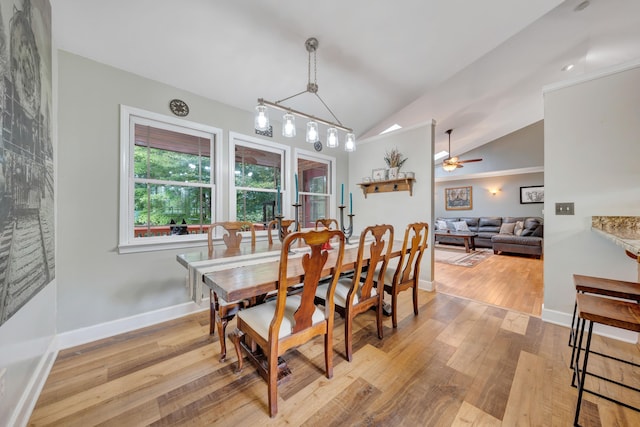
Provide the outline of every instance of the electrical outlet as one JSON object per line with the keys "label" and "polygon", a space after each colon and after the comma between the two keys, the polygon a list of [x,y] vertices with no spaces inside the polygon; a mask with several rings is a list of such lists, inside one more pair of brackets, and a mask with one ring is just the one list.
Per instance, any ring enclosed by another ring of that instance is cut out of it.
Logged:
{"label": "electrical outlet", "polygon": [[572,202],[567,202],[563,203],[556,203],[555,206],[555,211],[556,215],[574,215],[574,203]]}

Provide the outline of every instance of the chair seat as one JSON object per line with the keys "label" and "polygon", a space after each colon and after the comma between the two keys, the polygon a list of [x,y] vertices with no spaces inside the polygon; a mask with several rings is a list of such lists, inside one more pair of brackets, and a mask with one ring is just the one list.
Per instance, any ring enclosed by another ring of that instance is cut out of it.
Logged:
{"label": "chair seat", "polygon": [[[238,313],[238,317],[240,318],[264,339],[268,341],[268,335],[270,324],[273,318],[276,307],[276,301],[272,300],[260,305],[245,309]],[[286,305],[284,315],[279,332],[279,340],[291,334],[295,321],[293,315],[300,305],[300,294],[286,297]],[[324,311],[316,307],[312,317],[312,323],[316,324],[325,320],[325,316]]]}
{"label": "chair seat", "polygon": [[[345,309],[346,305],[346,301],[348,293],[351,288],[352,284],[352,279],[346,278],[340,278],[336,286],[336,289],[334,295],[334,304]],[[327,291],[329,284],[325,284],[318,286],[315,296],[319,298],[326,299]],[[362,292],[358,291],[355,296],[353,301],[354,305],[359,303],[361,293]],[[371,292],[373,296],[377,295],[376,288],[372,288]]]}

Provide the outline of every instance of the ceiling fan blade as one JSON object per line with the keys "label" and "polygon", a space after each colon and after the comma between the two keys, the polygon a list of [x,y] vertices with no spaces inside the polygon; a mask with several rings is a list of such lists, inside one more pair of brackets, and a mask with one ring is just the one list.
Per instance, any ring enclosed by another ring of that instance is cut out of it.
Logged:
{"label": "ceiling fan blade", "polygon": [[480,158],[478,159],[474,159],[462,160],[458,160],[457,164],[458,163],[463,163],[476,162],[484,160]]}

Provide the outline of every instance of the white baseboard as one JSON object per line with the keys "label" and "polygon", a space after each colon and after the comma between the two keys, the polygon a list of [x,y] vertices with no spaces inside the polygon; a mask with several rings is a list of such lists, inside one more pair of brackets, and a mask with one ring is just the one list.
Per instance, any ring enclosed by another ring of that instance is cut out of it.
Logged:
{"label": "white baseboard", "polygon": [[426,291],[433,292],[435,288],[434,283],[433,281],[428,281],[419,279],[418,288]]}
{"label": "white baseboard", "polygon": [[27,426],[38,399],[58,354],[57,346],[58,348],[57,338],[53,337],[45,353],[40,360],[36,368],[30,378],[16,406],[14,411],[9,420],[9,426]]}
{"label": "white baseboard", "polygon": [[[616,328],[604,325],[596,324],[594,327],[594,334],[634,344],[638,343],[639,336],[638,333],[632,332],[624,329]],[[572,323],[572,313],[567,313],[545,309],[543,306],[542,313],[542,320],[551,323],[570,328]]]}
{"label": "white baseboard", "polygon": [[185,303],[137,315],[79,329],[58,334],[58,341],[60,350],[72,347],[134,330],[166,321],[185,316],[190,314],[209,309],[209,298],[203,299],[200,305],[193,302]]}

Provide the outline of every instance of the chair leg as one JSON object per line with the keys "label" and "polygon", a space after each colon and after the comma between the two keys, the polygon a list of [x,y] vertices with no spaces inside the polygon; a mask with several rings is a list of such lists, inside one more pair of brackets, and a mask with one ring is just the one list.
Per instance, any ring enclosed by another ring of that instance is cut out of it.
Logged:
{"label": "chair leg", "polygon": [[277,415],[277,389],[278,367],[278,358],[277,354],[270,353],[268,357],[268,400],[270,417],[272,418]]}
{"label": "chair leg", "polygon": [[236,330],[232,333],[230,333],[229,337],[232,341],[234,345],[237,356],[238,364],[237,368],[235,372],[239,374],[243,368],[243,359],[241,351],[241,341],[244,334],[240,330],[236,328]]}
{"label": "chair leg", "polygon": [[383,339],[383,321],[382,316],[383,318],[382,307],[382,301],[380,301],[377,306],[376,309],[376,317],[378,336],[379,339]]}
{"label": "chair leg", "polygon": [[397,328],[397,293],[395,289],[392,292],[392,322],[393,328]]}
{"label": "chair leg", "polygon": [[346,312],[345,315],[345,341],[346,357],[349,362],[353,361],[352,360],[352,318],[351,313]]}
{"label": "chair leg", "polygon": [[328,328],[325,337],[325,362],[326,374],[327,378],[331,379],[333,375],[333,341],[332,336],[333,328]]}
{"label": "chair leg", "polygon": [[418,299],[417,284],[416,282],[413,286],[413,297],[414,315],[418,316],[416,315],[420,314],[418,312]]}

